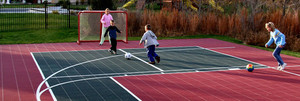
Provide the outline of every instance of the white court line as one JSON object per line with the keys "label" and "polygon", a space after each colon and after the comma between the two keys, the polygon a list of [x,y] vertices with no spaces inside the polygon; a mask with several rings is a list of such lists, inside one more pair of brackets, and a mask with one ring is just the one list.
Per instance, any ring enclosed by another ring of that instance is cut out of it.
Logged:
{"label": "white court line", "polygon": [[[227,54],[221,52],[213,51],[215,50],[210,50],[210,49],[198,46],[200,48],[204,49],[218,53],[232,57],[246,61],[258,64],[262,66],[264,66],[277,70],[275,67],[272,67],[268,66],[258,63],[252,61],[237,57]],[[290,72],[283,70],[282,69],[283,72],[297,76],[300,76],[300,74]],[[297,66],[299,65],[294,65]],[[291,67],[293,67],[292,65]]]}
{"label": "white court line", "polygon": [[210,49],[214,49],[212,48],[208,49],[210,48],[206,48],[198,46],[196,47],[198,47],[202,49],[203,49],[217,53],[221,54],[232,57],[238,59],[246,61],[257,64],[261,66],[265,66],[268,67],[268,66],[255,62],[241,58],[227,54],[220,52],[218,52]]}
{"label": "white court line", "polygon": [[[140,72],[131,72],[117,73],[113,73],[99,74],[83,75],[79,75],[63,76],[55,76],[51,78],[70,78],[83,77],[87,77],[102,76],[118,75],[138,74],[147,73],[160,73],[158,72],[162,73],[159,71],[144,71]],[[229,67],[216,67],[202,68],[186,69],[180,69],[170,70],[166,70],[162,71],[163,73],[166,72],[173,72],[188,71],[196,71],[194,70],[198,71],[205,70],[220,69],[226,69],[230,70],[235,69],[238,67],[247,67],[245,66],[231,66]],[[252,65],[256,67],[257,66],[262,66],[260,65]],[[259,69],[261,68],[256,68]]]}
{"label": "white court line", "polygon": [[[67,69],[80,65],[95,61],[99,60],[106,59],[114,57],[120,56],[122,55],[114,55],[116,56],[112,56],[96,59],[87,61],[72,65],[58,71],[52,74],[48,77],[47,78],[43,77],[44,78],[45,78],[39,85],[36,92],[36,97],[38,101],[40,101],[40,95],[44,92],[40,92],[40,90],[42,86],[47,80],[51,78],[55,75]],[[186,50],[193,50],[191,49],[174,49],[173,50],[169,50],[167,51],[172,51],[179,50],[177,51]],[[215,48],[221,49],[223,48],[221,47],[217,47]],[[145,52],[141,52],[138,54],[143,53],[147,53]],[[159,52],[165,52],[163,51],[156,51]],[[227,47],[222,47],[224,48],[229,48]],[[65,52],[69,52],[67,51],[62,51]],[[38,52],[36,53],[40,53],[42,52]],[[197,49],[199,48],[194,48]],[[205,48],[200,48],[203,49]],[[197,47],[196,45],[195,47]],[[163,71],[162,69],[161,71]],[[41,73],[41,70],[40,71]]]}
{"label": "white court line", "polygon": [[[150,64],[147,62],[133,55],[132,54],[133,57],[147,64],[156,69],[160,71],[165,71],[161,69],[162,68],[157,67],[152,64]],[[127,52],[121,49],[118,49],[124,53],[128,53]]]}
{"label": "white court line", "polygon": [[283,72],[294,75],[299,76],[300,76],[300,74],[293,73],[285,70],[282,70]]}
{"label": "white court line", "polygon": [[40,101],[40,95],[43,93],[40,93],[40,90],[43,84],[49,79],[55,75],[67,69],[80,65],[95,61],[106,59],[116,57],[121,56],[123,55],[115,55],[113,56],[112,56],[101,58],[96,59],[83,62],[69,66],[58,71],[52,74],[45,79],[41,82],[37,89],[36,96],[37,96],[37,100]]}
{"label": "white court line", "polygon": [[77,50],[63,51],[54,51],[40,52],[31,52],[34,53],[51,53],[64,52],[76,52],[89,51],[95,51],[100,50],[98,51],[103,50],[108,50],[106,49],[98,49],[96,50]]}
{"label": "white court line", "polygon": [[143,101],[139,98],[133,93],[120,83],[112,77],[109,78],[111,79],[125,90],[129,93],[135,98],[139,101]]}
{"label": "white court line", "polygon": [[290,66],[288,65],[285,67],[300,67],[300,65],[294,65]]}
{"label": "white court line", "polygon": [[[55,87],[67,84],[76,82],[85,81],[97,79],[103,79],[113,77],[124,77],[125,75],[123,76],[113,76],[99,77],[95,77],[80,79],[68,81],[59,83],[49,87],[45,89],[40,92],[41,94],[50,89]],[[187,71],[185,72],[179,71],[180,72],[165,73],[167,74],[171,74],[186,73],[196,73],[194,72]],[[213,72],[218,71],[229,71],[227,70],[211,70],[209,71],[197,71],[200,72],[210,72],[215,71]],[[155,71],[160,74],[146,74],[150,76],[151,75],[161,75],[161,72],[159,71]],[[126,75],[129,76],[145,76],[143,75]],[[260,69],[265,69],[263,68],[257,68]],[[164,72],[166,72],[165,70]]]}
{"label": "white court line", "polygon": [[[30,53],[39,71],[44,81],[45,77],[40,67],[33,54],[34,53]],[[54,94],[52,90],[53,89],[49,89],[49,91],[54,101],[57,101],[57,99]],[[49,82],[45,82],[46,86],[49,87],[50,87],[48,83]],[[36,91],[36,93],[37,93],[37,92]],[[37,95],[36,94],[36,96],[37,96]]]}

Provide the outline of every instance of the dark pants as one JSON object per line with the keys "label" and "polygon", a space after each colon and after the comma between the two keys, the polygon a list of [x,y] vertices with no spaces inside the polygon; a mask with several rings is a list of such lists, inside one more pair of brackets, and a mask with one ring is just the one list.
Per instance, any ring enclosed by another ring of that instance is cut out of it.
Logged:
{"label": "dark pants", "polygon": [[117,43],[116,39],[112,38],[110,39],[111,43],[111,48],[110,49],[116,52],[117,52],[116,49]]}
{"label": "dark pants", "polygon": [[155,61],[153,57],[157,57],[158,56],[155,52],[155,45],[150,45],[152,46],[148,46],[147,49],[147,54],[150,61],[150,62],[154,62]]}

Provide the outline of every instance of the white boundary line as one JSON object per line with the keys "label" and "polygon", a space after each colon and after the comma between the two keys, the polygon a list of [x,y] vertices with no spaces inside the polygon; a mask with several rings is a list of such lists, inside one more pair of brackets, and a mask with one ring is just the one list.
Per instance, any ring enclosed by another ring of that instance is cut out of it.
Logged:
{"label": "white boundary line", "polygon": [[77,50],[63,51],[54,51],[40,52],[31,52],[34,53],[50,53],[63,52],[78,52],[87,51],[91,51],[104,50],[108,50],[106,49],[98,49],[96,50]]}
{"label": "white boundary line", "polygon": [[283,72],[297,76],[299,76],[300,78],[300,74],[293,73],[288,71],[282,70]]}
{"label": "white boundary line", "polygon": [[[106,49],[97,49],[95,50],[77,50],[63,51],[54,51],[40,52],[30,52],[33,53],[50,53],[55,52],[53,53],[58,52],[76,52],[87,51],[91,51],[104,50],[108,50]],[[206,48],[209,49],[223,49],[234,48],[236,47],[215,47],[211,48]],[[197,48],[197,46],[179,46],[180,48]],[[177,47],[158,47],[155,49],[162,49],[175,48],[179,48]],[[122,48],[125,49],[144,49],[142,48]],[[182,49],[184,50],[186,49]]]}
{"label": "white boundary line", "polygon": [[[147,64],[156,69],[160,71],[164,71],[164,70],[160,68],[153,65],[154,64],[149,64],[149,63],[133,55],[132,54],[133,57]],[[124,53],[128,53],[127,52],[121,49],[118,49]]]}
{"label": "white boundary line", "polygon": [[[265,67],[271,68],[277,70],[275,67],[272,67],[265,65],[255,62],[241,58],[237,57],[227,54],[221,52],[213,51],[215,50],[210,50],[210,49],[198,46],[200,48],[204,49],[218,53],[232,57],[246,61],[258,64],[262,66],[267,66]],[[283,72],[297,76],[300,76],[300,74],[298,74],[290,72],[283,70],[282,69]],[[290,66],[293,67],[300,66],[300,65],[293,65],[295,66]]]}
{"label": "white boundary line", "polygon": [[[34,56],[32,52],[30,53],[39,71],[44,81],[45,78],[43,73],[42,70],[41,70],[39,65]],[[49,89],[49,91],[54,101],[57,101],[57,99],[54,94],[52,90],[53,89]],[[47,87],[50,87],[47,81],[45,83]],[[36,93],[37,93],[37,92],[36,91]]]}
{"label": "white boundary line", "polygon": [[[48,90],[55,87],[71,83],[76,82],[85,81],[97,79],[101,79],[113,77],[117,77],[132,76],[145,76],[143,75],[126,75],[122,76],[113,76],[99,77],[95,77],[80,79],[69,81],[64,82],[56,84],[45,89],[40,92],[43,93]],[[186,73],[195,73],[197,72],[183,71],[178,71],[180,72],[165,73],[167,74],[171,74]],[[218,70],[202,71],[197,71],[200,72],[210,72],[215,71],[213,72],[218,71],[228,71],[227,69],[225,70]],[[161,75],[161,72],[159,71],[157,71],[157,74],[147,74],[150,75]],[[266,69],[264,68],[257,68],[260,69]]]}
{"label": "white boundary line", "polygon": [[109,78],[111,79],[125,90],[129,93],[135,98],[139,101],[143,101],[139,98],[133,93],[120,83],[112,77]]}
{"label": "white boundary line", "polygon": [[202,49],[203,49],[217,53],[221,54],[232,57],[238,59],[246,61],[257,64],[259,65],[268,67],[268,66],[255,62],[241,58],[227,54],[220,52],[218,52],[210,49],[214,49],[212,48],[206,48],[198,46],[196,47],[198,47]]}
{"label": "white boundary line", "polygon": [[288,67],[300,67],[300,65],[292,65],[290,66],[285,66]]}
{"label": "white boundary line", "polygon": [[[150,71],[136,72],[132,72],[116,73],[112,73],[100,74],[84,75],[80,75],[64,76],[55,76],[51,78],[69,78],[84,77],[88,77],[103,76],[119,75],[137,74],[148,73],[149,73],[170,72],[175,72],[190,71],[198,71],[198,72],[202,70],[220,69],[225,69],[232,70],[241,69],[237,67],[246,67],[244,66],[231,66],[229,67],[215,67],[203,68],[187,69],[180,69],[172,70],[156,71]],[[265,66],[258,65],[254,65],[254,66],[258,66],[265,67]],[[263,69],[261,68],[255,68],[258,69]]]}
{"label": "white boundary line", "polygon": [[[67,69],[80,65],[91,62],[99,60],[106,59],[114,57],[120,56],[122,55],[114,55],[116,56],[112,56],[96,59],[87,61],[72,65],[73,66],[69,66],[54,73],[42,81],[37,89],[36,96],[37,96],[37,100],[40,101],[40,95],[45,91],[54,87],[55,87],[55,85],[43,90],[41,93],[40,90],[43,84],[46,83],[47,85],[47,82],[46,81],[58,73],[59,73]],[[230,56],[236,58],[247,61],[254,63],[256,62],[254,62],[240,58],[236,57],[226,54],[219,52],[218,52],[211,50],[208,49],[221,49],[232,48],[236,48],[234,47],[223,47],[207,48],[203,48],[199,46],[192,46],[196,48],[194,49],[204,49],[218,53],[220,53],[224,55]],[[168,51],[183,50],[195,50],[193,49],[174,49],[170,50],[166,50]],[[262,65],[258,63],[255,63],[261,65],[261,66],[265,66],[266,65]],[[146,53],[144,52],[139,52],[138,54],[142,53]],[[90,51],[88,50],[81,50],[84,51]],[[165,52],[163,51],[156,51],[159,52]],[[39,71],[42,73],[40,69],[39,67]],[[70,52],[68,51],[62,51],[65,52]],[[36,61],[35,60],[36,64],[37,65],[38,65]],[[40,53],[42,52],[38,52],[36,53]],[[134,53],[132,54],[136,54],[138,53]],[[77,81],[79,80],[74,80]],[[63,84],[62,82],[61,85]],[[165,46],[164,48],[166,48]],[[163,71],[162,69],[161,71]],[[43,78],[45,78],[44,76]],[[47,86],[49,86],[48,84]],[[32,52],[31,53],[32,55]]]}
{"label": "white boundary line", "polygon": [[48,81],[47,80],[54,76],[55,75],[67,69],[80,65],[95,61],[101,60],[105,59],[110,58],[121,56],[122,55],[116,55],[112,56],[101,58],[96,59],[83,62],[69,66],[58,71],[52,74],[43,80],[39,85],[36,92],[37,93],[36,96],[37,100],[40,101],[40,96],[42,93],[40,91],[41,88],[44,83]]}

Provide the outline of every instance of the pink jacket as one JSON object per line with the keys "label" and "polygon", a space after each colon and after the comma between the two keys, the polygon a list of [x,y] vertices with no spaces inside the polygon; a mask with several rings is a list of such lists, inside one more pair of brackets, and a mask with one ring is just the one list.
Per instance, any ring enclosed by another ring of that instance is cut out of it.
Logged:
{"label": "pink jacket", "polygon": [[[106,15],[108,14],[104,14],[101,19],[101,23],[102,23],[104,27],[109,27],[110,25],[110,21],[113,20],[113,16],[112,18],[111,14]],[[105,23],[105,24],[104,25],[104,23]]]}

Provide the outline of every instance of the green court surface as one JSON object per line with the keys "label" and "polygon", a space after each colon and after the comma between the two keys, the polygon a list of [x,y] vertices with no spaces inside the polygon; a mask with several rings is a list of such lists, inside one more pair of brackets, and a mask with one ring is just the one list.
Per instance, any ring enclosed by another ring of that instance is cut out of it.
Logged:
{"label": "green court surface", "polygon": [[[118,55],[112,55],[106,50],[98,50],[76,51],[52,52],[32,53],[40,71],[44,78],[44,79],[53,74],[56,74],[47,81],[49,87],[54,86],[51,89],[52,94],[57,101],[66,100],[76,100],[81,101],[88,100],[92,101],[101,100],[138,100],[129,91],[116,81],[112,77],[158,74],[171,73],[196,72],[224,70],[231,70],[244,69],[247,64],[251,63],[257,68],[267,68],[264,66],[242,59],[199,47],[172,47],[156,48],[156,52],[161,58],[161,62],[154,65],[147,64],[148,60],[146,53],[146,49],[124,49],[118,50]],[[124,59],[124,52],[128,52],[134,55],[130,60]],[[60,72],[56,72],[62,70],[63,68],[64,70]]]}

